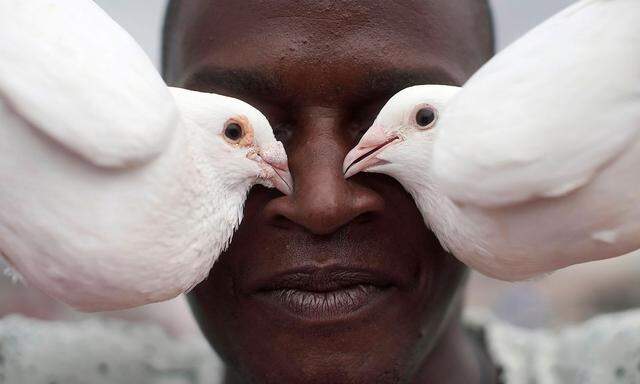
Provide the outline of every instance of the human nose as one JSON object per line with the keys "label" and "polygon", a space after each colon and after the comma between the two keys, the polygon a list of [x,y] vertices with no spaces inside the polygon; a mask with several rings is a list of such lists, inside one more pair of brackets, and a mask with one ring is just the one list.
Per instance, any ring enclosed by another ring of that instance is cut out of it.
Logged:
{"label": "human nose", "polygon": [[342,167],[345,155],[354,144],[345,130],[340,128],[343,121],[338,113],[326,108],[308,108],[298,121],[295,137],[288,149],[289,166],[294,180],[294,190],[292,195],[273,200],[265,209],[268,217],[282,225],[297,225],[316,235],[327,235],[352,222],[362,220],[382,210],[385,205],[382,197],[367,187],[345,180]]}

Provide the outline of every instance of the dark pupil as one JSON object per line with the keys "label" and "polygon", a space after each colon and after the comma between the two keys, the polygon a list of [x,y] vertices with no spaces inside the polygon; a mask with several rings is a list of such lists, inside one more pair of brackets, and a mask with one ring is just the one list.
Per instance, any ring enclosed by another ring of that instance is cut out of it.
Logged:
{"label": "dark pupil", "polygon": [[417,112],[416,117],[416,121],[419,126],[425,127],[432,123],[433,122],[435,118],[435,114],[433,110],[429,108],[422,108]]}
{"label": "dark pupil", "polygon": [[225,136],[231,140],[235,141],[236,140],[240,139],[242,135],[242,129],[239,124],[235,123],[228,124],[224,132]]}

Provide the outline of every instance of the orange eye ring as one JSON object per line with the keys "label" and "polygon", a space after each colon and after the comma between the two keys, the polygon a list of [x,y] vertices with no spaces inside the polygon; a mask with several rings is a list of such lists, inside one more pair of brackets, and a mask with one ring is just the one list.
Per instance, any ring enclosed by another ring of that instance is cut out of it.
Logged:
{"label": "orange eye ring", "polygon": [[225,124],[221,134],[225,141],[231,144],[244,147],[252,145],[253,139],[253,130],[247,118],[243,116],[238,116],[228,120]]}
{"label": "orange eye ring", "polygon": [[241,140],[244,135],[244,131],[241,125],[235,122],[229,122],[226,126],[223,132],[224,136],[228,141],[236,143]]}

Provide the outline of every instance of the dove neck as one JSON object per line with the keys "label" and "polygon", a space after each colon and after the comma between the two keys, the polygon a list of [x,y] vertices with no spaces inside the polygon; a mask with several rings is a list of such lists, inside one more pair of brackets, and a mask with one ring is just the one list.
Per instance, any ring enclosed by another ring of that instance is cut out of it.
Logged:
{"label": "dove neck", "polygon": [[234,177],[234,171],[240,171],[233,168],[233,162],[226,158],[224,153],[220,154],[211,146],[211,142],[202,136],[199,130],[188,130],[186,147],[188,152],[187,161],[192,164],[189,168],[193,170],[188,177],[183,179],[184,183],[191,192],[196,206],[190,208],[196,211],[196,222],[192,224],[200,227],[201,238],[207,242],[201,245],[216,257],[227,248],[235,231],[242,220],[244,204],[247,195],[251,187],[251,179]]}
{"label": "dove neck", "polygon": [[[431,152],[424,148],[431,148],[432,142],[415,142],[416,147],[411,147],[411,142],[403,149],[403,153],[411,153],[412,158],[410,162],[403,161],[404,166],[393,166],[393,161],[384,172],[397,179],[412,196],[428,227],[435,233],[441,244],[446,250],[462,260],[466,260],[466,256],[487,255],[484,238],[485,240],[489,234],[482,224],[482,217],[468,215],[467,210],[463,210],[452,200],[441,192],[431,175]],[[406,166],[409,162],[410,166]]]}
{"label": "dove neck", "polygon": [[423,216],[425,222],[436,235],[445,249],[464,260],[463,256],[470,252],[474,254],[485,253],[484,241],[483,240],[487,234],[483,233],[482,226],[464,213],[451,199],[441,193],[433,182],[428,181],[419,188],[410,192]]}

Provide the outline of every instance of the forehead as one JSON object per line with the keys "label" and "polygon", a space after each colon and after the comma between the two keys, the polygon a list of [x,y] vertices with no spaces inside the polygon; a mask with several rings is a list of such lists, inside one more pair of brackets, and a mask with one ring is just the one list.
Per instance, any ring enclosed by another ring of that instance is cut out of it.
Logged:
{"label": "forehead", "polygon": [[188,85],[189,79],[203,73],[210,73],[213,82],[224,81],[216,78],[216,71],[228,77],[230,69],[240,72],[260,72],[267,75],[272,83],[279,83],[285,89],[295,89],[304,84],[305,97],[327,98],[329,93],[336,97],[372,81],[383,81],[400,73],[406,77],[407,85],[422,83],[461,84],[486,59],[487,53],[478,36],[479,15],[477,3],[482,0],[423,0],[311,1],[215,0],[188,0],[181,3],[173,25],[168,57],[169,81],[178,85]]}

